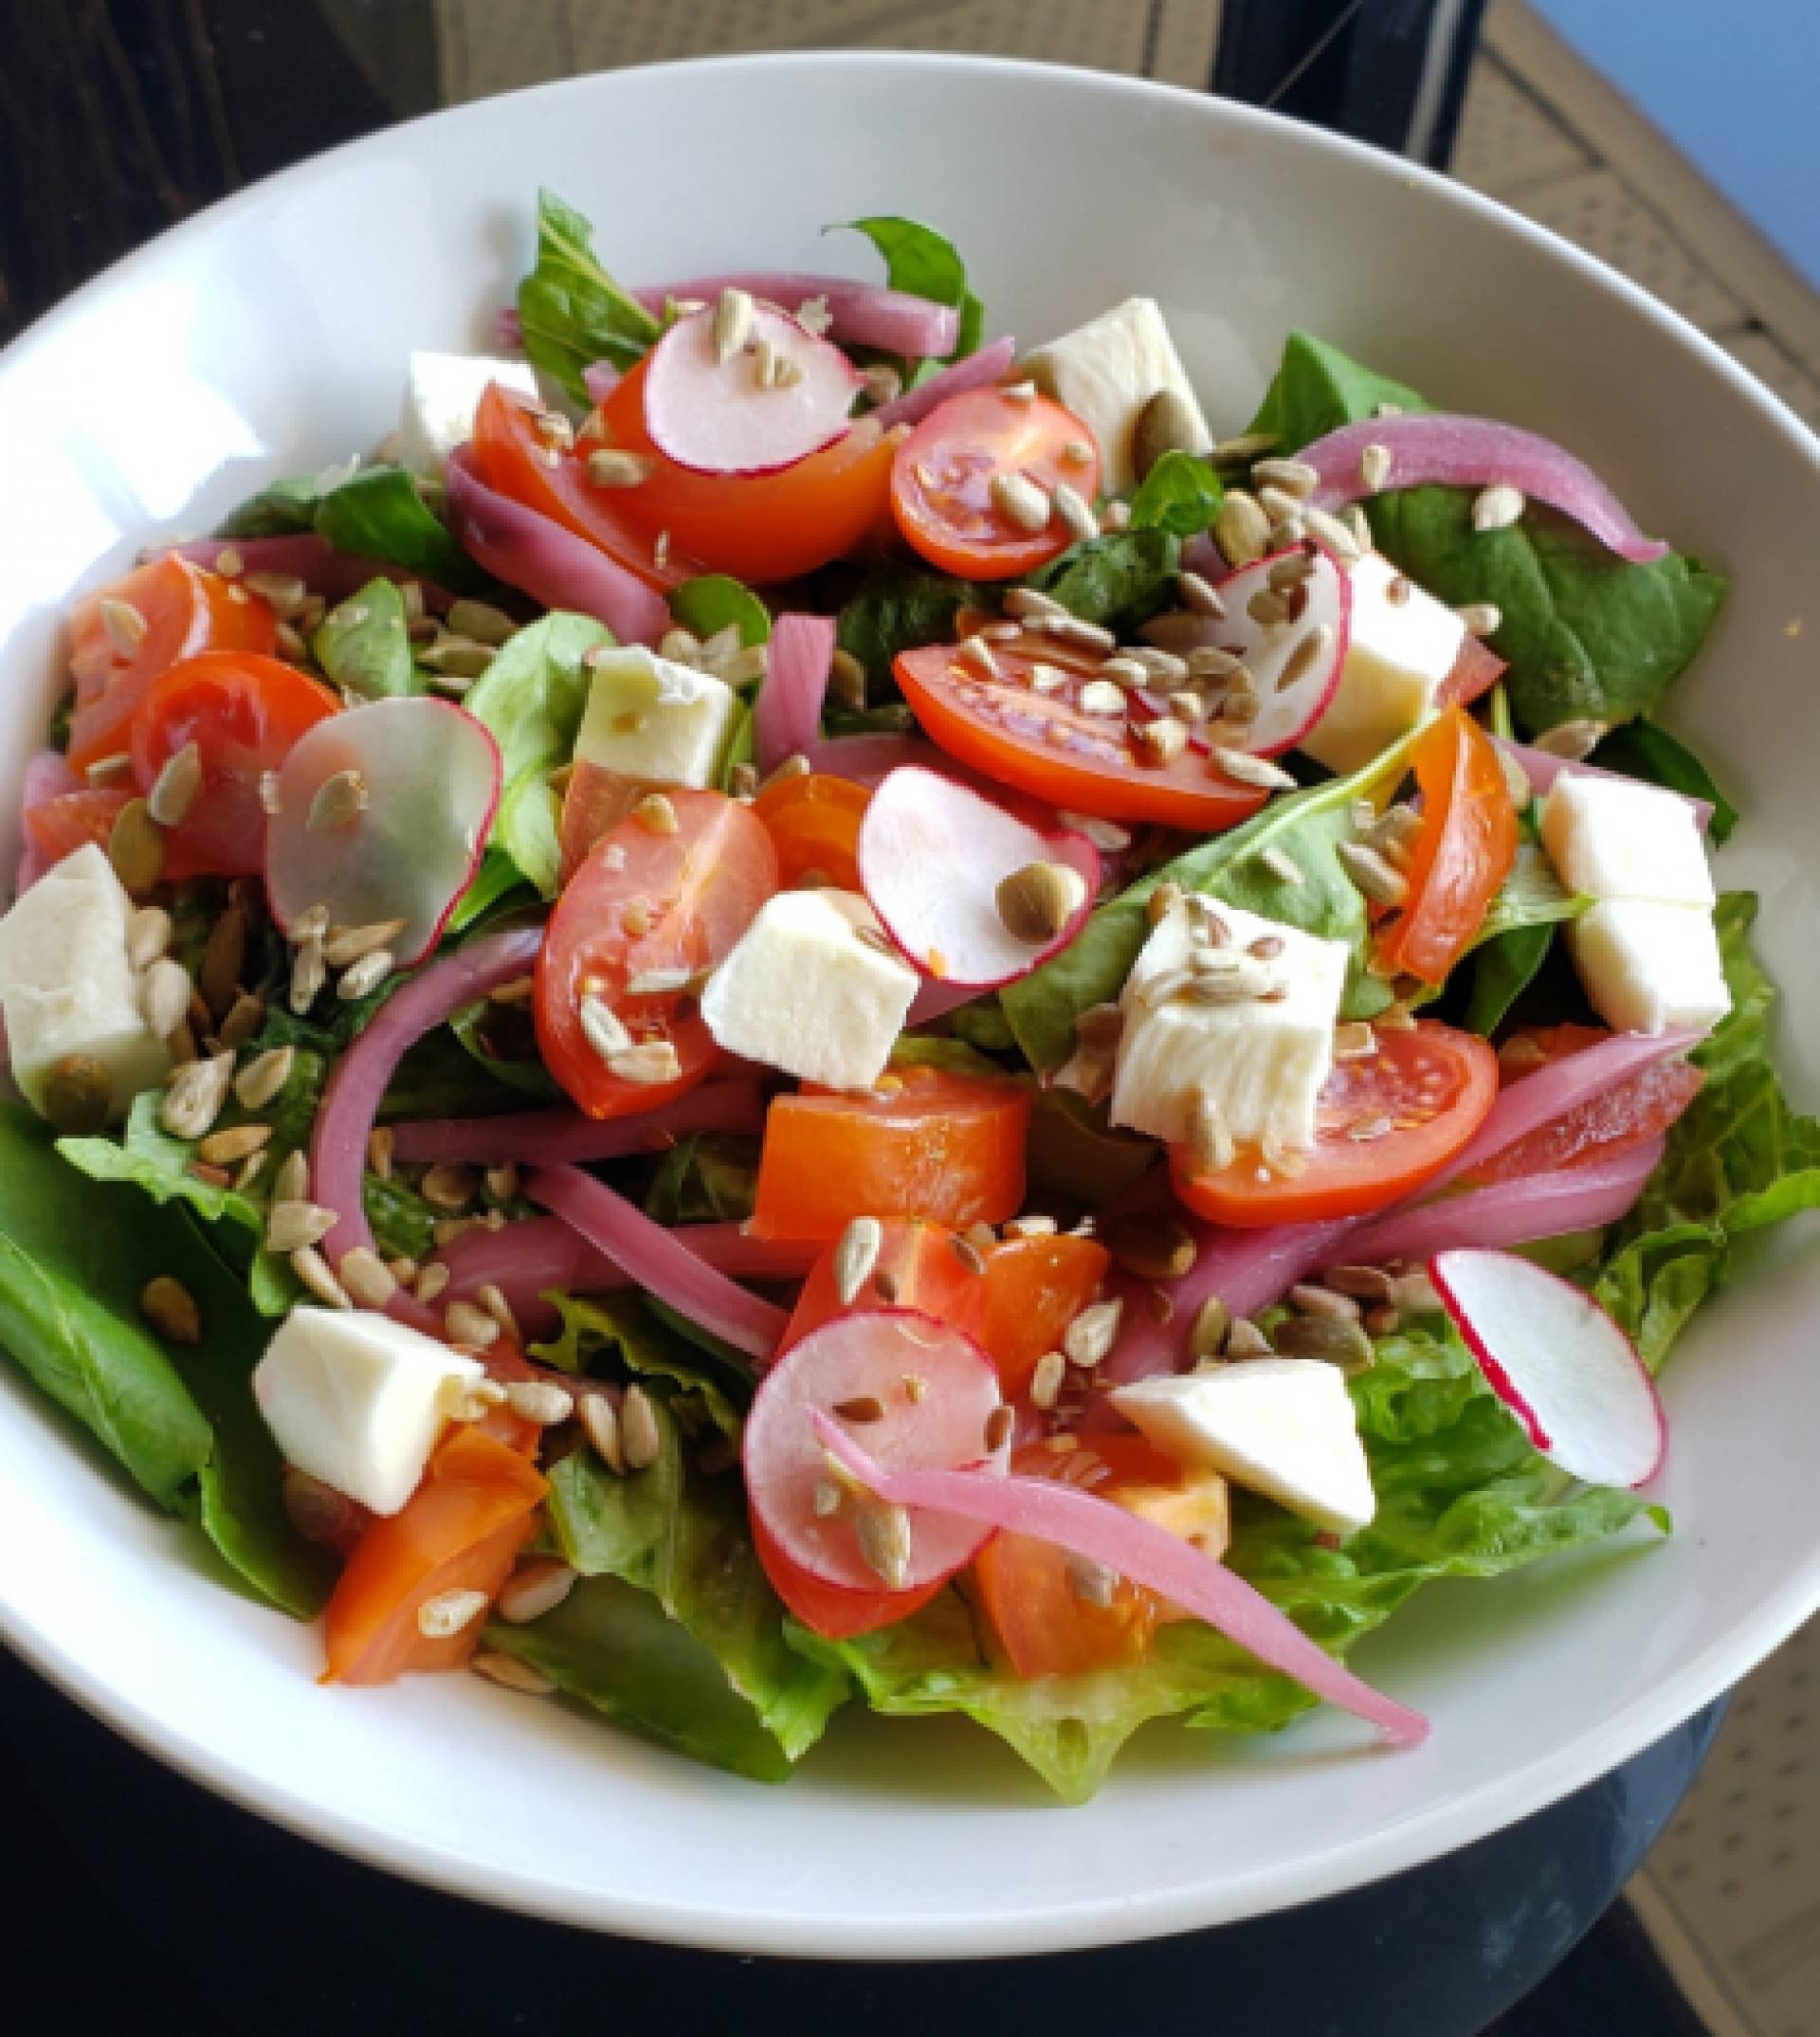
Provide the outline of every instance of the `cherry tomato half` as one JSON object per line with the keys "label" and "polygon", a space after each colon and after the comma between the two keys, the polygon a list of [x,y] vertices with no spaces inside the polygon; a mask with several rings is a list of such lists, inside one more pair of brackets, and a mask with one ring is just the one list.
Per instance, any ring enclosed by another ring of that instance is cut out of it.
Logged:
{"label": "cherry tomato half", "polygon": [[777,855],[782,884],[794,887],[810,877],[849,891],[862,890],[857,863],[858,833],[872,793],[865,787],[828,773],[801,773],[775,778],[757,794],[752,808],[770,831]]}

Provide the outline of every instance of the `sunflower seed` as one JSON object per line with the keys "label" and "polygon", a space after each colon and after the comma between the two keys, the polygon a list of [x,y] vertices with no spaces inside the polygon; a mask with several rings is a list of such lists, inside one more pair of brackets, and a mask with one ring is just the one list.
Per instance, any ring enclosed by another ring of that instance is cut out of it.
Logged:
{"label": "sunflower seed", "polygon": [[1123,1309],[1122,1301],[1114,1300],[1092,1304],[1078,1314],[1068,1325],[1064,1335],[1063,1348],[1065,1357],[1076,1366],[1088,1370],[1099,1364],[1110,1351],[1119,1332]]}
{"label": "sunflower seed", "polygon": [[595,486],[610,489],[631,488],[641,485],[653,470],[653,463],[639,453],[616,448],[600,448],[589,454],[586,464],[588,478]]}
{"label": "sunflower seed", "polygon": [[135,798],[122,807],[113,822],[106,852],[118,879],[129,894],[136,896],[153,888],[162,877],[165,859],[165,841],[145,799]]}
{"label": "sunflower seed", "polygon": [[157,1276],[145,1284],[139,1296],[139,1309],[153,1328],[172,1342],[194,1346],[201,1340],[201,1322],[197,1303],[187,1288],[172,1276]]}
{"label": "sunflower seed", "polygon": [[1389,480],[1393,462],[1391,449],[1380,442],[1367,443],[1362,450],[1359,462],[1359,478],[1362,485],[1368,493],[1375,494],[1383,488]]}
{"label": "sunflower seed", "polygon": [[1036,588],[1013,587],[1006,591],[1002,603],[1005,612],[1010,616],[1027,619],[1047,616],[1065,616],[1068,612],[1063,604]]}
{"label": "sunflower seed", "polygon": [[1064,642],[1109,653],[1117,648],[1117,640],[1113,632],[1105,627],[1068,613],[1041,617],[1040,626],[1046,633]]}
{"label": "sunflower seed", "polygon": [[833,1253],[832,1269],[838,1298],[843,1307],[850,1307],[876,1267],[883,1244],[883,1226],[877,1218],[864,1215],[852,1219],[842,1234]]}
{"label": "sunflower seed", "polygon": [[1356,1319],[1301,1314],[1281,1323],[1276,1334],[1276,1348],[1283,1356],[1318,1360],[1333,1364],[1348,1374],[1369,1370],[1374,1358],[1371,1339]]}
{"label": "sunflower seed", "polygon": [[1393,1285],[1391,1276],[1380,1267],[1369,1265],[1340,1265],[1328,1269],[1322,1276],[1322,1284],[1337,1293],[1363,1301],[1387,1301],[1392,1295]]}
{"label": "sunflower seed", "polygon": [[1374,903],[1393,907],[1403,902],[1409,892],[1409,881],[1385,855],[1362,843],[1341,842],[1335,852],[1344,870],[1361,893]]}
{"label": "sunflower seed", "polygon": [[1502,616],[1501,609],[1493,603],[1483,602],[1464,605],[1456,609],[1455,612],[1469,633],[1482,639],[1494,635],[1502,626]]}
{"label": "sunflower seed", "polygon": [[1057,482],[1052,497],[1053,510],[1076,539],[1085,541],[1100,536],[1099,521],[1086,499],[1068,482]]}
{"label": "sunflower seed", "polygon": [[1077,695],[1075,704],[1080,711],[1095,717],[1121,716],[1125,713],[1126,701],[1123,690],[1110,681],[1094,679],[1083,685]]}
{"label": "sunflower seed", "polygon": [[1253,563],[1265,555],[1270,534],[1270,520],[1257,498],[1245,490],[1233,489],[1226,495],[1214,522],[1215,544],[1230,565],[1237,568]]}
{"label": "sunflower seed", "polygon": [[281,1164],[272,1183],[273,1200],[301,1200],[308,1196],[310,1190],[310,1170],[307,1155],[300,1148],[289,1154]]}
{"label": "sunflower seed", "polygon": [[392,1176],[395,1147],[395,1134],[390,1126],[376,1127],[370,1133],[367,1143],[366,1163],[369,1170],[380,1180],[390,1180]]}
{"label": "sunflower seed", "polygon": [[1247,751],[1216,745],[1210,752],[1210,759],[1221,773],[1242,784],[1271,791],[1296,790],[1297,782],[1292,775],[1266,758]]}
{"label": "sunflower seed", "polygon": [[1257,461],[1251,469],[1254,482],[1270,484],[1283,490],[1297,500],[1304,500],[1315,492],[1320,482],[1320,472],[1308,463],[1289,458],[1266,457]]}
{"label": "sunflower seed", "polygon": [[401,918],[355,927],[333,927],[322,947],[323,959],[330,967],[342,968],[361,960],[375,951],[391,948],[405,929],[407,922]]}
{"label": "sunflower seed", "polygon": [[635,1383],[626,1388],[619,1412],[621,1446],[628,1469],[633,1471],[645,1469],[655,1464],[662,1452],[663,1438],[650,1399],[642,1386]]}
{"label": "sunflower seed", "polygon": [[1520,520],[1527,505],[1525,497],[1519,489],[1507,483],[1500,482],[1486,487],[1476,496],[1472,505],[1472,521],[1475,532],[1487,533],[1510,527]]}
{"label": "sunflower seed", "polygon": [[1132,742],[1142,761],[1153,768],[1165,768],[1183,754],[1188,745],[1189,729],[1181,719],[1174,716],[1164,716],[1148,722],[1135,724],[1131,732]]}
{"label": "sunflower seed", "polygon": [[301,1199],[275,1199],[268,1209],[265,1237],[266,1247],[276,1254],[284,1255],[318,1244],[337,1227],[338,1219],[336,1213]]}
{"label": "sunflower seed", "polygon": [[1034,534],[1045,530],[1056,509],[1046,492],[1028,476],[1014,470],[1003,470],[994,475],[990,489],[992,502],[1000,515],[1022,531]]}
{"label": "sunflower seed", "polygon": [[1220,1173],[1231,1165],[1235,1156],[1235,1145],[1218,1100],[1211,1091],[1202,1088],[1195,1091],[1190,1106],[1188,1141],[1197,1171],[1206,1173]]}
{"label": "sunflower seed", "polygon": [[313,1243],[292,1249],[289,1255],[289,1263],[296,1276],[317,1300],[333,1308],[347,1310],[353,1307],[352,1300],[321,1253]]}
{"label": "sunflower seed", "polygon": [[514,618],[493,604],[462,597],[451,604],[446,618],[448,627],[457,634],[496,648],[502,646],[518,631],[519,626]]}
{"label": "sunflower seed", "polygon": [[1166,1217],[1129,1217],[1109,1226],[1103,1236],[1115,1262],[1120,1268],[1142,1281],[1174,1281],[1191,1271],[1198,1255],[1197,1245],[1184,1225]]}
{"label": "sunflower seed", "polygon": [[368,953],[345,970],[337,983],[336,993],[337,999],[352,1002],[368,995],[379,987],[394,967],[394,958],[390,951],[382,948]]}
{"label": "sunflower seed", "polygon": [[432,1595],[419,1606],[416,1617],[417,1629],[426,1639],[446,1639],[458,1634],[484,1613],[489,1600],[485,1591],[469,1589],[455,1589]]}
{"label": "sunflower seed", "polygon": [[1235,1319],[1229,1325],[1223,1348],[1223,1355],[1230,1359],[1241,1361],[1275,1355],[1271,1341],[1251,1319],[1242,1317]]}
{"label": "sunflower seed", "polygon": [[208,1059],[192,1061],[176,1070],[160,1108],[160,1123],[172,1137],[188,1141],[199,1140],[209,1132],[226,1100],[234,1063],[233,1054],[224,1053]]}
{"label": "sunflower seed", "polygon": [[882,407],[894,401],[902,391],[902,379],[901,373],[887,363],[881,362],[870,365],[863,373],[864,393],[873,406]]}
{"label": "sunflower seed", "polygon": [[188,817],[202,788],[203,767],[200,748],[192,739],[172,754],[163,764],[147,797],[147,807],[152,818],[164,828],[177,827]]}
{"label": "sunflower seed", "polygon": [[712,331],[715,355],[718,362],[724,364],[746,346],[752,335],[755,308],[753,297],[743,289],[730,286],[721,291],[715,308]]}
{"label": "sunflower seed", "polygon": [[1305,533],[1304,515],[1306,506],[1301,498],[1277,484],[1258,484],[1256,492],[1259,505],[1273,523],[1270,540],[1272,549],[1281,549],[1299,543]]}
{"label": "sunflower seed", "polygon": [[420,1183],[420,1192],[434,1208],[447,1211],[461,1211],[469,1207],[478,1193],[479,1183],[477,1174],[471,1167],[460,1163],[438,1162],[427,1171]]}
{"label": "sunflower seed", "polygon": [[1129,527],[1132,514],[1131,505],[1123,500],[1115,500],[1106,503],[1100,516],[1099,526],[1101,533],[1121,531]]}
{"label": "sunflower seed", "polygon": [[1054,1409],[1066,1375],[1066,1359],[1060,1351],[1051,1351],[1044,1355],[1038,1361],[1031,1374],[1028,1390],[1031,1404],[1040,1410],[1046,1411]]}
{"label": "sunflower seed", "polygon": [[502,1326],[492,1313],[475,1302],[458,1300],[449,1304],[445,1312],[444,1322],[450,1340],[455,1343],[483,1350],[498,1340],[502,1333]]}
{"label": "sunflower seed", "polygon": [[1398,802],[1386,809],[1382,814],[1375,815],[1361,832],[1361,841],[1395,864],[1405,860],[1422,832],[1424,824],[1421,814],[1408,803]]}
{"label": "sunflower seed", "polygon": [[1334,1041],[1335,1059],[1342,1061],[1368,1058],[1376,1051],[1376,1037],[1371,1024],[1363,1022],[1346,1022],[1336,1026]]}
{"label": "sunflower seed", "polygon": [[838,646],[832,654],[828,688],[839,704],[857,710],[864,710],[867,700],[867,682],[865,666],[850,652]]}
{"label": "sunflower seed", "polygon": [[440,1263],[431,1263],[422,1268],[412,1285],[417,1300],[427,1304],[438,1300],[450,1284],[451,1275],[447,1265]]}
{"label": "sunflower seed", "polygon": [[506,1388],[506,1405],[518,1415],[541,1427],[554,1427],[571,1418],[575,1409],[574,1396],[555,1382],[535,1379],[510,1382]]}
{"label": "sunflower seed", "polygon": [[1191,1003],[1216,1009],[1263,999],[1273,990],[1275,981],[1268,972],[1252,962],[1236,960],[1215,969],[1194,971],[1181,991]]}
{"label": "sunflower seed", "polygon": [[338,1277],[355,1303],[372,1309],[384,1309],[398,1288],[398,1281],[371,1247],[360,1246],[352,1248],[342,1256],[337,1268]]}
{"label": "sunflower seed", "polygon": [[1291,1306],[1300,1315],[1344,1322],[1356,1322],[1361,1313],[1357,1300],[1327,1284],[1313,1282],[1298,1282],[1289,1289],[1287,1299]]}
{"label": "sunflower seed", "polygon": [[1575,762],[1585,759],[1609,732],[1609,724],[1595,719],[1582,718],[1563,721],[1533,737],[1534,747],[1549,755]]}
{"label": "sunflower seed", "polygon": [[1276,690],[1283,691],[1294,686],[1318,666],[1323,665],[1331,656],[1335,640],[1333,628],[1326,625],[1320,625],[1303,634],[1295,644],[1277,679]]}
{"label": "sunflower seed", "polygon": [[1392,1282],[1392,1300],[1400,1310],[1411,1314],[1435,1314],[1443,1308],[1442,1300],[1427,1272],[1417,1269],[1397,1276]]}
{"label": "sunflower seed", "polygon": [[1213,464],[1222,465],[1247,464],[1273,451],[1280,442],[1277,434],[1252,431],[1217,443],[1209,457]]}
{"label": "sunflower seed", "polygon": [[604,1061],[610,1062],[613,1058],[629,1050],[635,1044],[629,1031],[605,1000],[592,993],[580,999],[579,1017],[583,1035],[592,1050]]}
{"label": "sunflower seed", "polygon": [[312,830],[338,830],[352,826],[365,810],[369,802],[369,791],[364,775],[351,767],[334,773],[318,788],[309,807],[306,825]]}
{"label": "sunflower seed", "polygon": [[608,1071],[620,1080],[639,1085],[654,1085],[677,1081],[681,1074],[680,1059],[672,1043],[664,1039],[650,1039],[636,1044],[608,1058]]}
{"label": "sunflower seed", "polygon": [[207,1164],[232,1167],[260,1152],[267,1145],[272,1136],[272,1126],[263,1123],[248,1123],[211,1133],[200,1141],[197,1148],[197,1157]]}
{"label": "sunflower seed", "polygon": [[135,605],[118,597],[103,596],[99,603],[99,614],[112,649],[118,659],[131,659],[145,641],[149,627],[146,617]]}
{"label": "sunflower seed", "polygon": [[[497,1610],[502,1618],[512,1624],[526,1624],[553,1610],[564,1601],[577,1581],[577,1572],[569,1565],[555,1559],[536,1558],[520,1566],[498,1594]],[[507,1404],[512,1405],[512,1389],[507,1387]]]}
{"label": "sunflower seed", "polygon": [[1230,1323],[1229,1313],[1224,1301],[1215,1294],[1204,1300],[1197,1312],[1190,1335],[1189,1347],[1192,1357],[1197,1362],[1219,1354]]}
{"label": "sunflower seed", "polygon": [[1027,406],[1033,403],[1039,391],[1035,380],[1026,377],[1000,390],[999,394],[1004,398],[1021,406]]}
{"label": "sunflower seed", "polygon": [[903,1590],[908,1583],[912,1545],[911,1524],[903,1507],[875,1500],[855,1509],[854,1527],[861,1558],[891,1590]]}

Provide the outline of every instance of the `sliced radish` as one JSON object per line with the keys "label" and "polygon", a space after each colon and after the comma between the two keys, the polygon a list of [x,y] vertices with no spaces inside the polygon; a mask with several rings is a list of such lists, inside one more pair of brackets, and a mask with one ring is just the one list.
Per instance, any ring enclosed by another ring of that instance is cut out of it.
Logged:
{"label": "sliced radish", "polygon": [[[1293,748],[1328,708],[1338,688],[1349,643],[1351,594],[1350,578],[1329,552],[1312,541],[1254,562],[1219,581],[1219,594],[1228,614],[1207,627],[1207,642],[1240,658],[1254,680],[1263,709],[1247,733],[1245,748],[1268,756]],[[1281,592],[1272,587],[1271,573],[1301,555],[1313,562],[1299,589]],[[1297,609],[1293,622],[1260,622],[1250,611],[1254,601],[1276,593]],[[1306,648],[1316,631],[1326,630],[1325,644],[1313,655]]]}
{"label": "sliced radish", "polygon": [[1585,1482],[1641,1487],[1659,1471],[1666,1449],[1666,1420],[1651,1376],[1623,1330],[1594,1300],[1571,1283],[1517,1255],[1495,1250],[1467,1248],[1440,1253],[1429,1264],[1429,1274],[1442,1300],[1493,1389],[1522,1423],[1537,1449],[1558,1467]]}
{"label": "sliced radish", "polygon": [[500,751],[486,726],[449,701],[416,696],[373,702],[320,722],[293,748],[278,774],[266,846],[266,882],[274,918],[285,932],[319,904],[332,924],[352,928],[403,921],[389,946],[399,965],[414,964],[429,953],[479,862],[497,806],[501,779]]}
{"label": "sliced radish", "polygon": [[[923,973],[954,987],[992,988],[1023,976],[1075,937],[1092,909],[1101,882],[1101,854],[1084,834],[1068,830],[1047,833],[938,771],[910,765],[891,772],[875,791],[862,822],[858,843],[858,870],[868,900],[893,941]],[[999,891],[1005,881],[1033,865],[1053,865],[1065,875],[1054,885],[1065,910],[1052,924],[1039,911],[1016,932],[1000,911]]]}
{"label": "sliced radish", "polygon": [[717,343],[718,309],[712,307],[679,319],[647,355],[643,394],[646,427],[659,450],[681,465],[705,473],[764,473],[790,465],[830,444],[845,428],[864,378],[837,346],[808,332],[796,319],[768,306],[755,306],[745,343],[722,358]]}
{"label": "sliced radish", "polygon": [[989,1452],[986,1428],[1001,1404],[997,1377],[990,1359],[974,1340],[949,1324],[909,1310],[867,1310],[840,1315],[789,1348],[760,1386],[744,1428],[743,1462],[750,1503],[759,1521],[790,1561],[821,1582],[853,1591],[912,1590],[938,1583],[969,1562],[990,1532],[969,1521],[944,1517],[919,1521],[887,1575],[863,1552],[864,1508],[830,1472],[828,1458],[812,1427],[817,1414],[864,1437],[867,1453],[891,1469],[923,1469],[991,1464],[1003,1471],[1008,1445]]}

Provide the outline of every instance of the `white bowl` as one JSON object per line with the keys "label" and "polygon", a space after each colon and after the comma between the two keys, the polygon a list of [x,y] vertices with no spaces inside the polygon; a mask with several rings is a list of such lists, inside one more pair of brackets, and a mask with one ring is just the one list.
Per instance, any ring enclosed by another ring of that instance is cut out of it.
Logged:
{"label": "white bowl", "polygon": [[[1063,69],[918,57],[803,55],[610,74],[470,106],[345,147],[222,204],[102,276],[0,356],[0,646],[10,691],[0,731],[0,811],[43,725],[64,603],[156,531],[196,530],[263,479],[337,459],[391,428],[409,347],[482,348],[526,257],[535,185],[546,181],[594,217],[604,256],[628,281],[756,264],[872,271],[864,245],[819,237],[822,223],[881,210],[922,215],[956,234],[998,329],[1036,340],[1134,291],[1161,297],[1220,429],[1243,427],[1288,325],[1304,324],[1444,402],[1552,431],[1609,476],[1646,528],[1730,565],[1737,587],[1726,617],[1673,707],[1746,806],[1723,877],[1764,892],[1763,945],[1795,1012],[1820,1007],[1812,846],[1817,776],[1812,647],[1802,636],[1820,508],[1816,443],[1725,355],[1637,290],[1524,220],[1396,159],[1192,94]],[[1012,1954],[1117,1941],[1244,1918],[1410,1866],[1538,1809],[1628,1757],[1730,1685],[1819,1603],[1820,1265],[1812,1231],[1778,1243],[1700,1322],[1670,1369],[1672,1543],[1482,1584],[1434,1586],[1358,1653],[1365,1673],[1433,1716],[1432,1741],[1415,1755],[1364,1753],[1349,1721],[1326,1718],[1256,1744],[1150,1728],[1091,1807],[1062,1812],[993,1741],[961,1724],[846,1719],[784,1790],[732,1780],[589,1720],[459,1678],[372,1692],[318,1688],[318,1636],[234,1597],[188,1561],[177,1537],[71,1446],[11,1369],[0,1369],[0,1630],[94,1712],[200,1781],[312,1837],[449,1889],[598,1928],[756,1952],[866,1956]],[[1820,1089],[1820,1028],[1783,1027],[1782,1064],[1798,1097]]]}

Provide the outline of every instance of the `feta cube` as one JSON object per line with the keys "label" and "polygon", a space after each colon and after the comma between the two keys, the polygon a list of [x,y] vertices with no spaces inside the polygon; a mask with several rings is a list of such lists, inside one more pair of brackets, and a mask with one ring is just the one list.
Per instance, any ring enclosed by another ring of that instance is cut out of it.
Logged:
{"label": "feta cube", "polygon": [[1020,364],[1022,371],[1091,429],[1102,458],[1102,487],[1108,495],[1129,491],[1137,482],[1132,436],[1143,407],[1159,391],[1171,389],[1186,402],[1196,427],[1189,451],[1204,454],[1214,443],[1157,302],[1135,296],[1029,355]]}
{"label": "feta cube", "polygon": [[701,1014],[714,1039],[728,1051],[832,1089],[870,1088],[883,1071],[919,981],[916,971],[891,951],[864,898],[831,890],[783,892],[769,900],[705,987]]}
{"label": "feta cube", "polygon": [[1312,1358],[1258,1358],[1187,1374],[1148,1379],[1112,1390],[1111,1404],[1160,1449],[1187,1464],[1211,1467],[1240,1485],[1263,1494],[1324,1529],[1346,1536],[1369,1525],[1375,1512],[1374,1493],[1351,1396],[1338,1368]]}
{"label": "feta cube", "polygon": [[1351,605],[1348,650],[1334,700],[1300,745],[1305,753],[1342,776],[1357,771],[1434,712],[1437,692],[1453,669],[1465,639],[1465,626],[1452,609],[1419,588],[1374,552],[1349,568]]}
{"label": "feta cube", "polygon": [[535,371],[528,362],[415,351],[410,355],[396,453],[399,464],[421,476],[439,476],[449,454],[473,436],[477,408],[489,384],[497,381],[511,391],[537,400],[538,392]]}
{"label": "feta cube", "polygon": [[1242,952],[1266,937],[1282,942],[1281,952],[1261,966],[1287,994],[1270,1003],[1255,997],[1225,1005],[1197,1002],[1186,993],[1192,962],[1204,947],[1197,935],[1206,901],[1185,898],[1165,914],[1141,951],[1120,996],[1124,1024],[1118,1049],[1110,1119],[1170,1142],[1185,1140],[1197,1094],[1209,1094],[1239,1146],[1307,1147],[1315,1143],[1317,1098],[1332,1065],[1334,1035],[1350,956],[1346,946],[1221,902],[1212,909],[1227,932],[1228,951]]}
{"label": "feta cube", "polygon": [[1543,806],[1540,821],[1541,841],[1567,888],[1599,900],[1647,900],[1710,908],[1717,897],[1694,805],[1678,793],[1625,778],[1567,771],[1558,773]]}
{"label": "feta cube", "polygon": [[1730,1010],[1731,1001],[1710,913],[1702,906],[1643,900],[1604,900],[1567,926],[1569,948],[1590,1002],[1602,1019],[1615,1029],[1655,1034],[1672,1027],[1710,1028]]}
{"label": "feta cube", "polygon": [[740,705],[737,694],[719,679],[634,646],[595,652],[592,681],[575,748],[576,758],[642,782],[658,786],[705,788],[715,786]]}
{"label": "feta cube", "polygon": [[432,1449],[467,1393],[484,1375],[484,1367],[423,1333],[380,1314],[303,1306],[294,1309],[278,1330],[251,1376],[255,1400],[286,1462],[383,1517],[398,1513],[420,1482]]}
{"label": "feta cube", "polygon": [[101,848],[88,844],[64,860],[25,893],[0,921],[0,1002],[13,1078],[29,1102],[43,1112],[45,1082],[53,1064],[72,1053],[92,1056],[106,1065],[113,1079],[113,1117],[122,1118],[135,1095],[162,1082],[170,1067],[170,1053],[146,1024],[140,1012],[137,977],[128,958],[126,937],[133,903]]}

